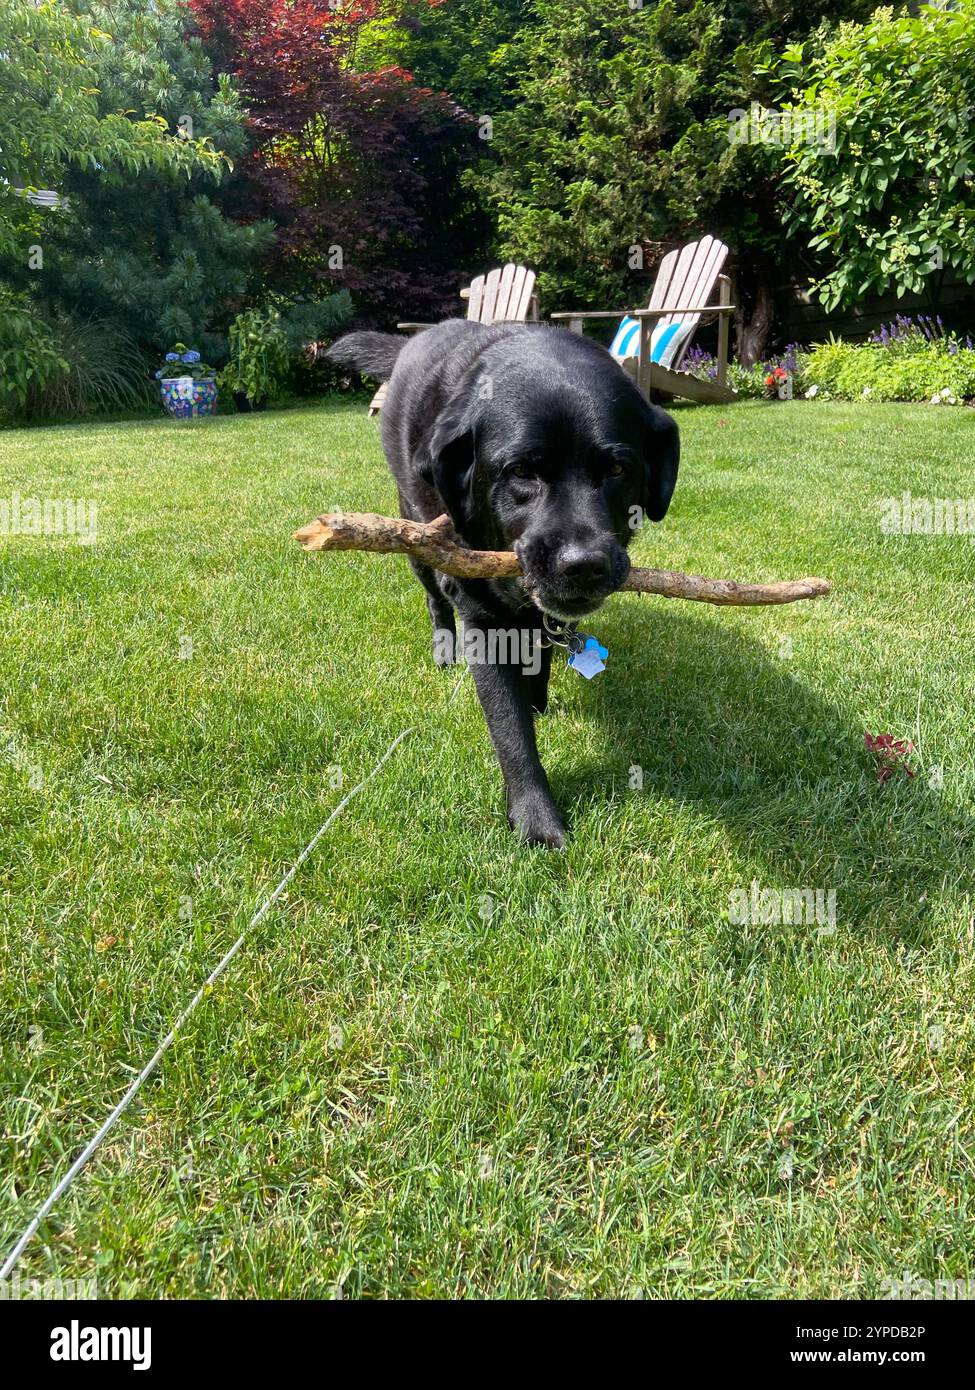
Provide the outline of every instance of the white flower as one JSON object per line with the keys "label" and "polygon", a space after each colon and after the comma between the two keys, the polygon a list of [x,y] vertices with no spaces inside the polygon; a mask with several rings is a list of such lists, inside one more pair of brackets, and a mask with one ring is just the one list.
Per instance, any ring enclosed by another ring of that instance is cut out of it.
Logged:
{"label": "white flower", "polygon": [[805,393],[805,399],[813,399],[817,394],[819,390],[819,386],[814,384],[807,389]]}
{"label": "white flower", "polygon": [[872,389],[868,386],[864,386],[861,394],[862,398],[868,398],[872,393]]}
{"label": "white flower", "polygon": [[940,405],[942,402],[941,395],[936,394],[930,399],[930,404],[935,405]]}

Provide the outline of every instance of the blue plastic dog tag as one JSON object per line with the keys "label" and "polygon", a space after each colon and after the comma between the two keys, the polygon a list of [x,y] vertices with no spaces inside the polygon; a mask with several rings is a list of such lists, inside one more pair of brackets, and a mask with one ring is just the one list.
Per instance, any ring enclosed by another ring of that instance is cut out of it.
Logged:
{"label": "blue plastic dog tag", "polygon": [[572,651],[567,664],[587,679],[591,679],[601,672],[606,669],[605,660],[608,656],[608,649],[604,648],[594,637],[586,636],[582,650]]}

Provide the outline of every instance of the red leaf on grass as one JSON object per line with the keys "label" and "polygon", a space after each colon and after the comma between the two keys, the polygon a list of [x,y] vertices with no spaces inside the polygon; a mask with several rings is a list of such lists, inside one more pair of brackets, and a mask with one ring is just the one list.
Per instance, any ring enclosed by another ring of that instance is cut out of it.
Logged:
{"label": "red leaf on grass", "polygon": [[873,753],[877,759],[877,780],[883,785],[899,766],[910,778],[915,775],[913,770],[907,765],[906,760],[914,750],[913,742],[901,739],[897,740],[889,733],[873,735],[865,731],[864,738],[866,750]]}

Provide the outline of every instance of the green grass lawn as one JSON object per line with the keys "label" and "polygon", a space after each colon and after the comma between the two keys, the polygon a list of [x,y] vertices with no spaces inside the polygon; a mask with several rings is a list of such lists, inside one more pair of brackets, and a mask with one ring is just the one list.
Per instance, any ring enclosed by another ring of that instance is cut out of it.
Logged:
{"label": "green grass lawn", "polygon": [[[967,537],[886,537],[878,525],[883,496],[971,497],[975,425],[970,411],[802,403],[678,409],[685,458],[671,514],[633,547],[640,562],[735,578],[831,577],[832,599],[759,612],[621,595],[588,624],[610,649],[609,670],[591,685],[558,663],[539,745],[573,836],[564,854],[522,849],[506,829],[500,780],[471,683],[432,667],[424,597],[401,559],[302,555],[290,532],[324,508],[390,510],[395,494],[362,402],[183,425],[163,420],[0,433],[0,496],[85,497],[98,502],[98,539],[0,537],[2,672],[0,719],[1,1229],[5,1251],[213,966],[343,793],[364,775],[404,726],[416,731],[348,808],[191,1021],[156,1076],[25,1252],[21,1277],[97,1278],[101,1296],[482,1296],[870,1297],[888,1277],[973,1278],[973,618],[975,550]],[[836,928],[730,921],[730,894],[761,887],[836,890]],[[863,731],[913,739],[915,775],[879,785]]]}

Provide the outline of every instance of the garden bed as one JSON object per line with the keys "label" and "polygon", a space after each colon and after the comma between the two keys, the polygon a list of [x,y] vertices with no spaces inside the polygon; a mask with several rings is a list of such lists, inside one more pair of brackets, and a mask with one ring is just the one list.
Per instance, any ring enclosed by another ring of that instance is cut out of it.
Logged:
{"label": "garden bed", "polygon": [[[943,405],[975,404],[975,345],[971,337],[945,331],[938,316],[898,317],[866,342],[831,341],[808,348],[793,343],[781,354],[748,369],[735,362],[729,367],[729,382],[745,399],[766,396],[775,383],[769,378],[783,370],[792,380],[793,396],[813,400],[909,402]],[[692,347],[685,357],[685,368],[705,379],[717,379],[717,362],[711,354]]]}

